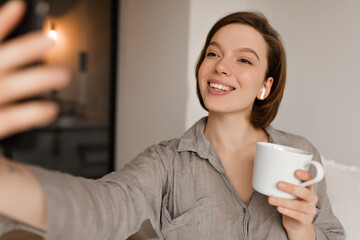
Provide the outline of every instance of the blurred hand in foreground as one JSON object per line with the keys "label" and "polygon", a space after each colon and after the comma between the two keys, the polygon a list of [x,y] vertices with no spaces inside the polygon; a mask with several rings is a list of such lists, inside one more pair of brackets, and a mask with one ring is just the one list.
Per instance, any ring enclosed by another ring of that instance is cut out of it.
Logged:
{"label": "blurred hand in foreground", "polygon": [[14,39],[4,42],[5,37],[11,32],[20,21],[25,11],[25,5],[23,1],[10,1],[0,8],[0,139],[13,134],[39,126],[45,125],[54,120],[58,112],[58,108],[55,103],[47,101],[31,101],[19,102],[19,100],[34,97],[53,90],[57,90],[63,88],[68,85],[70,78],[69,71],[62,67],[48,66],[41,66],[25,68],[23,66],[31,63],[44,56],[47,51],[55,45],[54,41],[44,34],[40,32],[30,33]]}

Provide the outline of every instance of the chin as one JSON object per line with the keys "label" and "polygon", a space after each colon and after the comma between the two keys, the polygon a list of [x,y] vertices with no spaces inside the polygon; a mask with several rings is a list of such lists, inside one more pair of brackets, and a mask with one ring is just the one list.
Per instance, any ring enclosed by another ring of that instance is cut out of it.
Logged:
{"label": "chin", "polygon": [[206,108],[207,108],[209,113],[212,112],[212,113],[223,114],[232,114],[237,113],[244,114],[251,114],[251,110],[252,108],[236,106],[231,106],[223,104],[207,104],[205,103]]}
{"label": "chin", "polygon": [[224,106],[224,105],[219,106],[219,104],[213,105],[205,105],[209,112],[218,113],[224,114],[234,112],[234,109],[229,109],[229,108]]}

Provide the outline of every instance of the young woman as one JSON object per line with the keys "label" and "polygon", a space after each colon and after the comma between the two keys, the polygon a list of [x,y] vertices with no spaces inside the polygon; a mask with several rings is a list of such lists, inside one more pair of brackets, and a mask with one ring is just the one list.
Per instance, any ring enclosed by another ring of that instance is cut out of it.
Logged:
{"label": "young woman", "polygon": [[[271,142],[303,149],[313,153],[315,160],[320,161],[320,156],[317,150],[304,138],[276,130],[269,125],[275,117],[283,94],[286,76],[286,63],[284,49],[277,33],[261,13],[237,12],[220,19],[210,30],[196,67],[197,91],[201,104],[209,113],[207,117],[201,119],[180,138],[162,142],[150,147],[139,155],[121,171],[112,173],[98,180],[86,179],[49,171],[33,166],[27,166],[1,159],[0,170],[0,211],[3,215],[0,225],[0,232],[5,232],[25,224],[41,230],[50,239],[124,239],[138,230],[144,220],[149,219],[161,239],[315,239],[345,239],[343,227],[333,214],[328,199],[324,180],[315,186],[301,187],[282,182],[277,185],[279,189],[297,196],[295,201],[265,196],[253,190],[251,182],[256,141]],[[19,71],[17,67],[44,53],[52,43],[39,35],[33,34],[2,45],[0,49],[0,89],[7,94],[0,96],[0,135],[4,135],[49,121],[54,115],[54,106],[38,103],[27,105],[12,104],[13,100],[65,85],[68,77],[65,71],[49,67]],[[0,38],[4,37],[19,18],[23,6],[19,3],[11,3],[0,11]],[[312,179],[311,173],[300,170],[295,173],[300,180]],[[36,115],[39,108],[47,111],[43,116]],[[14,56],[19,49],[25,50],[21,57]],[[20,116],[30,111],[32,116],[25,119]],[[56,79],[48,84],[47,78]],[[4,18],[12,20],[5,24]]]}

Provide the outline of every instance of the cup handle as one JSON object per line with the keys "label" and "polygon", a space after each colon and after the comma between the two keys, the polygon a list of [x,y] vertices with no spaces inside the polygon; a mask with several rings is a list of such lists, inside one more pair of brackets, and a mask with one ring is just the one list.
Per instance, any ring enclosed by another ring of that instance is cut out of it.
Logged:
{"label": "cup handle", "polygon": [[309,164],[313,165],[316,169],[316,176],[312,179],[310,180],[299,184],[299,186],[301,186],[305,187],[319,182],[323,179],[324,175],[324,170],[322,166],[319,162],[313,160],[305,163],[305,165],[309,165]]}

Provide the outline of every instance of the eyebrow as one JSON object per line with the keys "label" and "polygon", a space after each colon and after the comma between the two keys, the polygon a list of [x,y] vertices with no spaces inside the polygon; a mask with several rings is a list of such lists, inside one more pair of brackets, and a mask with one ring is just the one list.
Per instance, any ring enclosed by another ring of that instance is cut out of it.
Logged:
{"label": "eyebrow", "polygon": [[[260,61],[260,59],[258,55],[255,50],[251,49],[252,48],[248,48],[244,47],[246,48],[239,48],[234,51],[239,52],[248,52],[254,54],[259,61]],[[210,42],[209,46],[213,46],[217,47],[221,49],[221,47],[219,43],[214,41],[212,42]]]}

